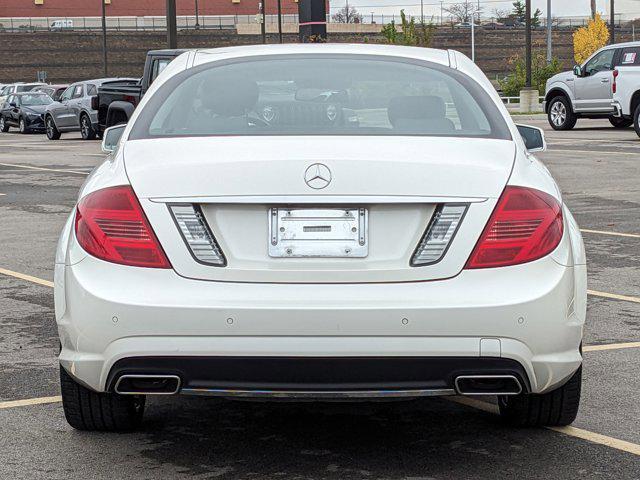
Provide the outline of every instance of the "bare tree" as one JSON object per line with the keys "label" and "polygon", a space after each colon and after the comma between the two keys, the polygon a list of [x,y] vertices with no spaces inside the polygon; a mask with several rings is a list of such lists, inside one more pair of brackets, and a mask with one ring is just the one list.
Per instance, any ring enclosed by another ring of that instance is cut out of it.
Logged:
{"label": "bare tree", "polygon": [[361,14],[353,6],[345,5],[332,16],[332,20],[337,23],[361,23],[363,18]]}
{"label": "bare tree", "polygon": [[495,17],[496,21],[507,18],[510,14],[511,13],[509,9],[494,8],[492,12],[494,17]]}
{"label": "bare tree", "polygon": [[472,17],[481,13],[482,11],[482,7],[478,8],[478,3],[474,0],[466,0],[453,4],[448,7],[443,9],[456,21],[462,23],[471,22]]}

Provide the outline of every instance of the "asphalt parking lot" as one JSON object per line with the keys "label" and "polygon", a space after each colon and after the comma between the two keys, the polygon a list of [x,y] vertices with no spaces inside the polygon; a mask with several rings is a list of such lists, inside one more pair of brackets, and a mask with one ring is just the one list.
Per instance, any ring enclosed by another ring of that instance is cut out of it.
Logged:
{"label": "asphalt parking lot", "polygon": [[87,174],[103,159],[98,142],[83,142],[73,133],[54,143],[42,135],[0,134],[0,479],[136,478],[243,478],[358,479],[575,478],[640,479],[640,268],[640,140],[632,129],[615,130],[605,121],[580,121],[573,132],[551,132],[545,120],[521,120],[546,129],[549,150],[540,155],[562,187],[565,199],[583,230],[589,266],[589,295],[581,412],[572,428],[514,430],[501,424],[491,403],[467,398],[456,401],[438,399],[386,404],[269,403],[237,402],[186,397],[149,399],[142,432],[127,434],[78,433],[66,424],[58,395],[57,338],[53,306],[53,263],[57,237]]}

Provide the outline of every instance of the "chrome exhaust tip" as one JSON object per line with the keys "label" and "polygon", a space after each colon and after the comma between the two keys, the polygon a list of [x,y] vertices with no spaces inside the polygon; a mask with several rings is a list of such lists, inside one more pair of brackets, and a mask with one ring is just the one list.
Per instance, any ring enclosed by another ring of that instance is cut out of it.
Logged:
{"label": "chrome exhaust tip", "polygon": [[119,377],[114,388],[115,393],[122,395],[173,395],[179,392],[181,384],[181,378],[175,375],[144,375],[126,374]]}
{"label": "chrome exhaust tip", "polygon": [[456,392],[461,395],[517,395],[523,392],[522,385],[518,378],[512,375],[465,375],[456,377],[454,384]]}

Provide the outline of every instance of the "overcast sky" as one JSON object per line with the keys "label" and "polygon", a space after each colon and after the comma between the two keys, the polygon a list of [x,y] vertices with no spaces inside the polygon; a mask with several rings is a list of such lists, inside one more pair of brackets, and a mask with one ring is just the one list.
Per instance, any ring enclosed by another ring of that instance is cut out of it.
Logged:
{"label": "overcast sky", "polygon": [[[382,13],[386,14],[399,13],[400,9],[404,9],[408,13],[418,14],[420,10],[420,0],[330,0],[331,11],[334,12],[345,5],[345,1],[354,6],[364,15],[370,14],[372,11],[378,14]],[[586,16],[590,14],[590,0],[552,0],[552,15],[557,16]],[[631,18],[640,17],[640,0],[615,0],[616,12],[621,14],[625,18]],[[512,1],[488,0],[480,0],[480,4],[483,9],[483,16],[491,16],[494,9],[512,9]],[[424,15],[440,16],[440,0],[424,0]],[[597,0],[597,9],[608,16],[609,8],[609,0]],[[532,0],[532,10],[538,8],[546,14],[546,8],[547,0]],[[446,9],[447,4],[456,3],[456,0],[443,0]]]}

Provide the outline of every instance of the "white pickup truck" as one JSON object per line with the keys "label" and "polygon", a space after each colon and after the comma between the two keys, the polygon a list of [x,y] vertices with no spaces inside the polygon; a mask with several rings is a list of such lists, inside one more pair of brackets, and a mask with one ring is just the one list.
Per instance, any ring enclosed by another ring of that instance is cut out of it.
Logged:
{"label": "white pickup truck", "polygon": [[635,122],[637,132],[639,132],[637,116],[640,112],[636,111],[640,102],[640,42],[631,42],[605,46],[596,52],[581,65],[574,66],[573,71],[560,73],[547,80],[544,108],[551,126],[556,130],[568,130],[573,128],[579,118],[608,118],[613,126],[619,128],[627,128]]}

